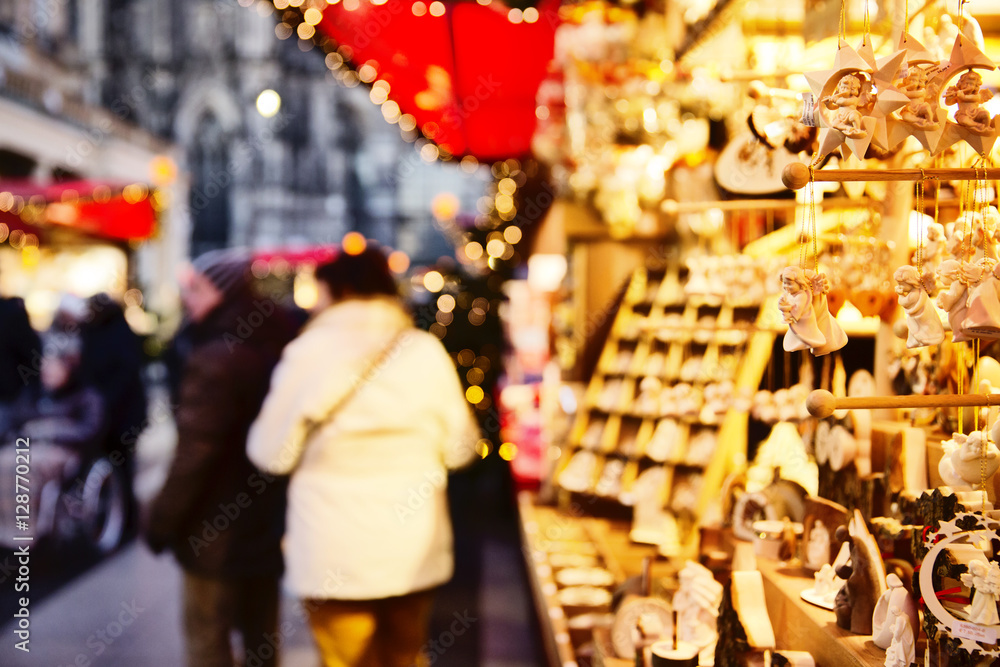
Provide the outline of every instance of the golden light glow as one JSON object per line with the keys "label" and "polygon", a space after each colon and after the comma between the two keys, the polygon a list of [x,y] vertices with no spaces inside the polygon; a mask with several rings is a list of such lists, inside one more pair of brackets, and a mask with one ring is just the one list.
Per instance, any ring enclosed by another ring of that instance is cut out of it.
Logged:
{"label": "golden light glow", "polygon": [[475,362],[476,356],[474,352],[470,349],[464,349],[457,355],[457,359],[460,365],[465,366],[470,366]]}
{"label": "golden light glow", "polygon": [[472,368],[467,372],[466,377],[467,380],[470,385],[478,385],[482,383],[485,378],[485,374],[481,369],[477,368]]}
{"label": "golden light glow", "polygon": [[276,9],[281,10],[288,8],[289,4],[288,0],[274,0],[273,4]]}
{"label": "golden light glow", "polygon": [[304,11],[303,17],[304,21],[309,24],[315,26],[321,22],[322,18],[322,11],[314,7],[311,7]]}
{"label": "golden light glow", "polygon": [[413,115],[407,114],[403,114],[399,120],[399,126],[401,130],[408,131],[413,131],[416,127],[416,121]]}
{"label": "golden light glow", "polygon": [[452,193],[448,192],[443,192],[434,196],[431,203],[431,210],[432,214],[438,221],[451,220],[457,215],[460,207],[460,203],[458,197]]}
{"label": "golden light glow", "polygon": [[470,386],[466,391],[466,397],[468,402],[474,405],[482,401],[485,396],[483,389],[478,386]]}
{"label": "golden light glow", "polygon": [[504,442],[498,449],[498,453],[500,457],[507,461],[512,461],[517,456],[518,448],[514,443],[508,442]]}
{"label": "golden light glow", "polygon": [[299,38],[303,40],[310,40],[314,36],[316,31],[314,26],[304,22],[297,25],[296,31]]}
{"label": "golden light glow", "polygon": [[420,156],[422,160],[429,163],[434,162],[439,156],[439,150],[434,144],[428,143],[420,148]]}
{"label": "golden light glow", "polygon": [[464,249],[466,257],[473,261],[479,260],[483,255],[484,251],[482,245],[477,242],[471,242],[466,245]]}
{"label": "golden light glow", "polygon": [[433,270],[426,273],[423,278],[424,287],[429,291],[434,293],[439,292],[443,289],[445,281],[442,275],[437,271]]}
{"label": "golden light glow", "polygon": [[302,309],[309,310],[316,306],[318,299],[318,290],[316,281],[312,273],[305,271],[301,271],[295,276],[293,284],[293,299],[296,305]]}
{"label": "golden light glow", "polygon": [[40,249],[36,246],[27,245],[21,249],[21,258],[22,266],[29,269],[37,267],[40,262]]}
{"label": "golden light glow", "polygon": [[439,310],[444,312],[451,313],[454,309],[456,305],[456,302],[453,296],[449,294],[442,294],[437,300],[436,304]]}
{"label": "golden light glow", "polygon": [[527,7],[523,12],[523,18],[525,22],[530,23],[535,23],[539,19],[540,15],[537,9],[533,7]]}
{"label": "golden light glow", "polygon": [[511,245],[518,243],[522,237],[522,232],[520,228],[515,225],[511,225],[506,228],[503,233],[504,240]]}
{"label": "golden light glow", "polygon": [[503,240],[497,239],[493,239],[487,243],[486,250],[487,254],[491,257],[498,258],[502,256],[507,246]]}
{"label": "golden light glow", "polygon": [[401,274],[406,272],[410,265],[410,258],[402,251],[397,250],[390,253],[387,260],[390,270],[397,274]]}
{"label": "golden light glow", "polygon": [[358,9],[360,5],[359,0],[343,0],[343,5],[345,10],[350,11],[354,11]]}
{"label": "golden light glow", "polygon": [[432,16],[437,17],[443,16],[445,12],[445,6],[440,0],[436,0],[431,3],[429,8],[429,12]]}
{"label": "golden light glow", "polygon": [[435,318],[438,323],[444,326],[450,325],[453,321],[454,317],[453,313],[449,312],[440,311],[436,313]]}
{"label": "golden light glow", "polygon": [[272,89],[264,89],[258,96],[256,100],[256,107],[259,114],[266,118],[270,118],[276,115],[280,109],[281,105],[281,99],[279,94]]}
{"label": "golden light glow", "polygon": [[357,231],[347,232],[343,238],[341,243],[343,251],[349,255],[359,255],[366,249],[367,242],[364,236]]}
{"label": "golden light glow", "polygon": [[540,120],[547,120],[550,115],[550,109],[546,106],[537,106],[535,112],[536,118]]}
{"label": "golden light glow", "polygon": [[394,124],[400,120],[400,107],[395,101],[389,100],[382,104],[381,108],[381,112],[385,120],[391,124]]}
{"label": "golden light glow", "polygon": [[420,17],[425,15],[427,12],[427,7],[425,3],[419,0],[413,3],[411,10],[414,16]]}
{"label": "golden light glow", "polygon": [[161,187],[170,184],[176,179],[177,171],[176,165],[170,157],[165,155],[156,155],[150,162],[150,174],[152,182],[156,185]]}
{"label": "golden light glow", "polygon": [[384,103],[387,99],[388,95],[387,91],[381,88],[372,88],[369,93],[370,100],[374,103],[380,105]]}
{"label": "golden light glow", "polygon": [[370,83],[375,80],[377,73],[376,68],[369,63],[367,63],[358,69],[358,76],[360,80],[366,83]]}
{"label": "golden light glow", "polygon": [[498,194],[495,198],[495,206],[499,214],[500,213],[510,213],[514,208],[513,200],[511,196],[506,194]]}
{"label": "golden light glow", "polygon": [[523,20],[523,11],[517,8],[512,8],[508,13],[507,17],[510,22],[516,24],[520,24]]}
{"label": "golden light glow", "polygon": [[336,52],[330,52],[325,58],[325,62],[328,68],[332,70],[336,70],[343,66],[344,62],[343,56]]}
{"label": "golden light glow", "polygon": [[484,438],[478,441],[475,447],[476,453],[483,459],[487,457],[491,451],[491,445],[490,441]]}
{"label": "golden light glow", "polygon": [[464,156],[460,162],[460,166],[463,171],[467,173],[473,173],[477,170],[479,166],[479,162],[475,157],[471,156]]}
{"label": "golden light glow", "polygon": [[516,190],[516,183],[511,177],[507,177],[498,182],[498,191],[504,195],[512,196]]}

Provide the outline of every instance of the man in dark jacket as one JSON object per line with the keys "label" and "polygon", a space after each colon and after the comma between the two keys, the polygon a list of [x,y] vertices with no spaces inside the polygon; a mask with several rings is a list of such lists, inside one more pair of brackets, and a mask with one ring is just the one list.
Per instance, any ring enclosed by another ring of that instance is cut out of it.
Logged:
{"label": "man in dark jacket", "polygon": [[18,298],[8,298],[0,297],[0,404],[13,402],[27,386],[37,385],[40,368],[41,351],[39,337],[30,325],[23,301]]}
{"label": "man in dark jacket", "polygon": [[190,320],[190,352],[184,364],[176,413],[178,447],[164,486],[152,505],[145,535],[154,552],[169,547],[184,570],[184,621],[187,643],[188,667],[233,666],[229,637],[232,629],[242,632],[246,664],[277,666],[276,646],[280,577],[283,568],[280,546],[285,510],[285,482],[258,472],[245,456],[247,432],[268,390],[270,374],[291,334],[277,306],[269,299],[255,299],[249,286],[249,261],[243,256],[229,251],[214,251],[198,258],[181,296]]}

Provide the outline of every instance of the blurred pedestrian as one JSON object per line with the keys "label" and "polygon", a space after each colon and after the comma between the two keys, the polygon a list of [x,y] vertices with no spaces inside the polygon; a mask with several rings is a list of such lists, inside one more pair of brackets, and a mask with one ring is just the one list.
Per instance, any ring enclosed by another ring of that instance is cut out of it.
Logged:
{"label": "blurred pedestrian", "polygon": [[285,552],[289,587],[303,600],[325,667],[406,667],[423,664],[419,649],[425,643],[434,590],[453,574],[453,540],[447,501],[447,471],[471,462],[479,433],[450,356],[435,336],[416,329],[400,302],[384,254],[370,247],[358,255],[343,254],[316,270],[319,298],[312,320],[285,350],[259,417],[251,428],[248,449],[251,460],[273,474],[291,474]]}
{"label": "blurred pedestrian", "polygon": [[[40,367],[40,384],[26,387],[8,409],[0,413],[0,431],[5,445],[0,456],[0,472],[5,483],[9,480],[13,483],[16,458],[13,451],[16,439],[27,439],[30,462],[26,486],[34,491],[29,495],[29,515],[45,525],[38,526],[44,531],[51,529],[52,514],[38,512],[43,495],[60,490],[64,484],[80,473],[83,464],[99,455],[104,431],[104,405],[98,390],[81,379],[80,371],[81,345],[78,337],[59,333],[45,335]],[[14,526],[13,492],[0,497],[3,519],[3,544],[9,547],[17,546],[9,532]]]}
{"label": "blurred pedestrian", "polygon": [[147,395],[142,376],[143,354],[140,340],[127,323],[122,307],[107,294],[99,293],[86,300],[87,311],[81,331],[82,345],[82,372],[100,391],[107,409],[107,435],[103,443],[103,453],[108,456],[122,482],[128,503],[127,525],[134,529],[135,501],[133,486],[135,467],[135,446],[139,435],[146,425]]}
{"label": "blurred pedestrian", "polygon": [[0,407],[15,400],[24,388],[30,385],[37,385],[41,353],[39,337],[30,324],[23,300],[19,298],[9,297],[0,297]]}
{"label": "blurred pedestrian", "polygon": [[272,300],[256,298],[251,290],[249,257],[235,251],[212,251],[196,259],[181,292],[189,321],[190,351],[184,363],[176,412],[178,439],[175,455],[163,487],[151,507],[145,531],[146,540],[155,552],[170,548],[184,570],[183,616],[188,667],[230,667],[235,663],[229,637],[234,629],[242,634],[243,664],[270,667],[278,664],[274,642],[278,634],[279,581],[283,568],[279,543],[283,530],[285,506],[285,482],[261,474],[246,457],[246,434],[267,392],[269,377],[282,348],[291,335]]}

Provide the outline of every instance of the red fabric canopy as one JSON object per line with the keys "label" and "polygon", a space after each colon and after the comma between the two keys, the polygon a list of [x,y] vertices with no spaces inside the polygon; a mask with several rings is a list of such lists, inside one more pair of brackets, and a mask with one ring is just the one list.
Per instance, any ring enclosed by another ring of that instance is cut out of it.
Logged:
{"label": "red fabric canopy", "polygon": [[432,16],[429,0],[389,0],[379,6],[365,0],[356,3],[339,2],[325,7],[317,32],[345,48],[356,68],[371,63],[378,77],[390,85],[389,98],[399,105],[402,113],[412,114],[426,136],[452,155],[469,155],[487,161],[528,155],[535,126],[536,92],[553,54],[555,28],[559,25],[558,1],[546,0],[537,7],[538,17],[534,22],[512,23],[508,18],[508,8],[496,0],[486,7],[473,2],[445,3],[443,16]]}
{"label": "red fabric canopy", "polygon": [[75,229],[83,233],[106,239],[133,241],[145,240],[154,235],[156,229],[157,215],[147,189],[141,185],[123,185],[94,181],[80,181],[56,183],[45,185],[27,181],[0,181],[0,220],[10,228],[36,232],[47,226],[60,226]]}

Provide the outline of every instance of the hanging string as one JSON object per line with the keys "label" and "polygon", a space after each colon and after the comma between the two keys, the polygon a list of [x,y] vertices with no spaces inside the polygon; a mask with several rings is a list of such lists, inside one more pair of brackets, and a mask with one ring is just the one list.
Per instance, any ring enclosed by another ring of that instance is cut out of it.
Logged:
{"label": "hanging string", "polygon": [[869,4],[868,0],[865,0],[864,5],[864,14],[863,37],[862,45],[867,45],[870,34],[870,25],[871,27]]}
{"label": "hanging string", "polygon": [[918,233],[918,242],[916,250],[916,264],[917,272],[921,282],[921,286],[924,291],[928,291],[926,287],[923,271],[924,247],[925,221],[925,177],[924,169],[920,168],[921,177],[917,184],[917,189]]}
{"label": "hanging string", "polygon": [[902,43],[906,44],[907,40],[907,36],[909,33],[909,19],[908,0],[905,0],[904,5],[904,29]]}
{"label": "hanging string", "polygon": [[809,213],[812,238],[813,265],[813,269],[817,274],[819,271],[818,234],[815,189],[815,170],[810,168],[811,195],[809,204],[810,208]]}
{"label": "hanging string", "polygon": [[839,19],[839,46],[843,46],[846,42],[847,36],[847,25],[846,4],[846,0],[842,0],[841,3]]}

